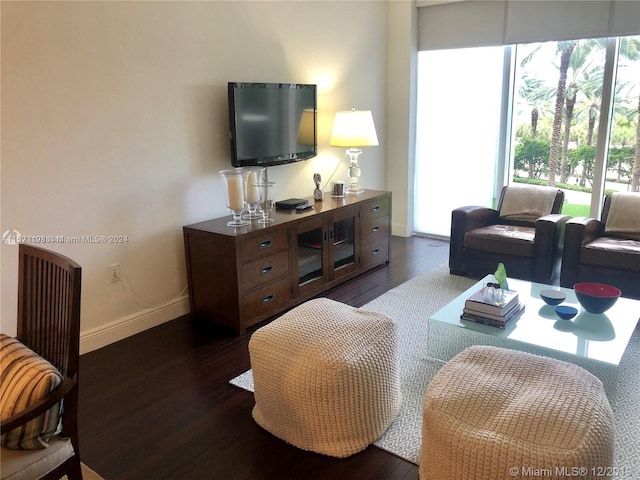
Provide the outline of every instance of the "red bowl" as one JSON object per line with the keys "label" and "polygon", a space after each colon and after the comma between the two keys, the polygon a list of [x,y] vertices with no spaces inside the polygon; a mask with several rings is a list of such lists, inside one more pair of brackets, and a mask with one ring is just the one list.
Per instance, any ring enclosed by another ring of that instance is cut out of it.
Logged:
{"label": "red bowl", "polygon": [[598,314],[603,313],[613,306],[621,294],[620,290],[614,286],[592,282],[582,282],[574,285],[574,290],[578,301],[587,312]]}

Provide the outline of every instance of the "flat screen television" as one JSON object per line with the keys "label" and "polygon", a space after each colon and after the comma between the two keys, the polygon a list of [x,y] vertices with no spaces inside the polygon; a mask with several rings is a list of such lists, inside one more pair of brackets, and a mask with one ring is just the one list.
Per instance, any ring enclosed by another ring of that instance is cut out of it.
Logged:
{"label": "flat screen television", "polygon": [[316,119],[317,105],[317,86],[309,84],[265,83],[252,83],[228,82],[228,93],[231,162],[234,167],[255,166],[271,166],[306,160],[317,155]]}

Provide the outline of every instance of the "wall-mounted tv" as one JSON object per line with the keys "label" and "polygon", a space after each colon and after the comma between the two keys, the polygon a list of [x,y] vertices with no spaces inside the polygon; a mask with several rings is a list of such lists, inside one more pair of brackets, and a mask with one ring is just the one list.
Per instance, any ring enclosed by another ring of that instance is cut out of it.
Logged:
{"label": "wall-mounted tv", "polygon": [[317,155],[316,119],[317,105],[317,85],[305,84],[273,83],[252,83],[228,82],[228,95],[231,162],[234,167],[255,166],[271,166],[306,160]]}

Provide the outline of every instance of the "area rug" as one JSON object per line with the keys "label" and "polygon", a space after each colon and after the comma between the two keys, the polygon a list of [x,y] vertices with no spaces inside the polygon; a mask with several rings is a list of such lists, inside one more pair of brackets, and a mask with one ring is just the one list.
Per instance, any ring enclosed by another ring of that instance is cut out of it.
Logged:
{"label": "area rug", "polygon": [[[385,293],[361,308],[384,313],[398,325],[401,381],[403,403],[400,414],[390,427],[374,444],[378,447],[417,465],[420,451],[423,397],[428,384],[444,363],[435,359],[448,360],[469,346],[480,344],[501,346],[545,355],[578,364],[595,374],[602,380],[614,413],[616,438],[614,463],[623,474],[618,478],[629,478],[624,472],[640,472],[640,348],[639,329],[637,328],[618,367],[520,343],[490,336],[436,322],[427,322],[428,317],[475,283],[472,279],[451,275],[445,263]],[[253,391],[253,382],[250,370],[230,381],[233,385]]]}

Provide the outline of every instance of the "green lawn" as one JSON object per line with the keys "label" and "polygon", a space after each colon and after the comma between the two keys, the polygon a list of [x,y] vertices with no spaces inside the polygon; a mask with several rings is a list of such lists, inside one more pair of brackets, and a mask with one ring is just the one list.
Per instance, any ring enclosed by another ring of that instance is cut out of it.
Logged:
{"label": "green lawn", "polygon": [[589,213],[590,207],[589,205],[582,205],[566,203],[563,206],[561,213],[565,215],[568,215],[572,217],[590,217]]}

